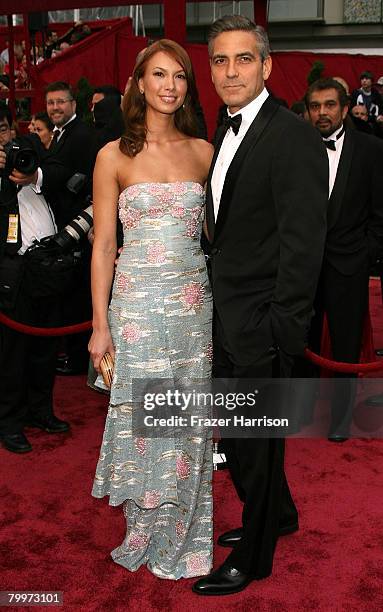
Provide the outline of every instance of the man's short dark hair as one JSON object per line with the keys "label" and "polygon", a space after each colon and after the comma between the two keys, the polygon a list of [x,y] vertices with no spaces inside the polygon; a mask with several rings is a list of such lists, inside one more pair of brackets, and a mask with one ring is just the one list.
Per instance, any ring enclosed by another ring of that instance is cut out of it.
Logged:
{"label": "man's short dark hair", "polygon": [[335,89],[338,93],[338,97],[340,105],[343,108],[349,105],[349,97],[344,87],[337,80],[330,78],[322,78],[312,83],[309,87],[305,95],[305,103],[307,108],[309,108],[309,105],[312,94],[317,91],[322,91],[330,89]]}
{"label": "man's short dark hair", "polygon": [[262,61],[263,61],[270,56],[270,46],[267,34],[263,27],[257,25],[252,21],[246,17],[241,15],[226,15],[215,21],[211,26],[208,33],[208,46],[209,56],[212,57],[213,42],[217,36],[224,32],[237,31],[243,31],[253,33],[256,37],[258,49]]}
{"label": "man's short dark hair", "polygon": [[4,103],[0,103],[0,121],[4,121],[4,119],[6,119],[10,128],[12,127],[13,120],[12,113],[8,106]]}
{"label": "man's short dark hair", "polygon": [[119,108],[121,104],[121,93],[118,88],[112,85],[102,85],[104,86],[95,87],[93,91],[93,94],[100,93],[98,94],[103,94],[105,98],[108,98],[114,100]]}
{"label": "man's short dark hair", "polygon": [[67,82],[61,81],[57,81],[51,83],[47,85],[45,89],[45,93],[46,95],[51,92],[60,91],[67,91],[71,99],[74,99],[74,96],[73,91],[71,87]]}

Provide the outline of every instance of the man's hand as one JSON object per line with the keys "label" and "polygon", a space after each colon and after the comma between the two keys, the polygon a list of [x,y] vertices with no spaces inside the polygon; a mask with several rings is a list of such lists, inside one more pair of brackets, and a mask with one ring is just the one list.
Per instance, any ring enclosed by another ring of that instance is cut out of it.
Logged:
{"label": "man's hand", "polygon": [[12,173],[9,177],[10,180],[17,185],[22,187],[31,184],[36,184],[38,175],[37,170],[34,174],[30,175],[26,175],[20,172],[15,169],[13,169]]}

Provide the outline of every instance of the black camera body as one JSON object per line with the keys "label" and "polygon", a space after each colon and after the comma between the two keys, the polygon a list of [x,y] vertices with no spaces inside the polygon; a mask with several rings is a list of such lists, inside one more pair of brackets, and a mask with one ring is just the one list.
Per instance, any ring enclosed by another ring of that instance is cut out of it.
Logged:
{"label": "black camera body", "polygon": [[6,163],[2,173],[3,177],[8,177],[12,172],[14,168],[27,176],[35,173],[39,165],[39,158],[37,152],[30,146],[19,142],[15,140],[8,142],[3,148],[6,155]]}
{"label": "black camera body", "polygon": [[6,144],[3,148],[6,155],[5,167],[0,170],[0,206],[8,206],[12,211],[17,208],[17,194],[18,188],[9,178],[14,168],[25,175],[30,175],[37,171],[39,164],[39,157],[37,151],[30,145],[17,140],[13,140]]}

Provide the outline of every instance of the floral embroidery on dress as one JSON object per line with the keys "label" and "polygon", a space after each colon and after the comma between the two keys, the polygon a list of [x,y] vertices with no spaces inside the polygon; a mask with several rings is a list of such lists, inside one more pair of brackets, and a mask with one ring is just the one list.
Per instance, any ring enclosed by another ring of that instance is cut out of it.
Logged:
{"label": "floral embroidery on dress", "polygon": [[203,187],[200,183],[194,182],[193,183],[191,189],[194,193],[198,194],[202,194],[204,192],[204,188]]}
{"label": "floral embroidery on dress", "polygon": [[148,246],[147,251],[147,262],[154,264],[158,263],[162,263],[166,261],[166,248],[164,244],[160,241],[156,241]]}
{"label": "floral embroidery on dress", "polygon": [[150,183],[147,187],[147,192],[152,195],[155,196],[161,195],[164,191],[164,184],[162,183]]}
{"label": "floral embroidery on dress", "polygon": [[140,193],[140,189],[138,185],[131,185],[126,188],[125,195],[127,201],[133,201]]}
{"label": "floral embroidery on dress", "polygon": [[187,576],[191,576],[207,574],[209,573],[210,567],[209,559],[204,555],[199,553],[196,553],[189,555],[186,561]]}
{"label": "floral embroidery on dress", "polygon": [[118,292],[125,292],[129,289],[131,289],[133,284],[131,278],[130,274],[123,272],[117,272],[116,274],[116,278],[115,285]]}
{"label": "floral embroidery on dress", "polygon": [[173,194],[170,192],[164,192],[157,196],[157,199],[162,206],[168,206],[173,203],[174,199],[174,194]]}
{"label": "floral embroidery on dress", "polygon": [[194,309],[196,311],[200,310],[204,300],[204,286],[200,283],[192,281],[192,282],[188,284],[183,287],[182,294],[180,300],[188,310]]}
{"label": "floral embroidery on dress", "polygon": [[151,217],[158,218],[164,216],[166,210],[164,206],[160,204],[152,206],[148,209],[148,216]]}
{"label": "floral embroidery on dress", "polygon": [[122,331],[122,336],[127,343],[134,343],[141,339],[142,334],[142,330],[141,329],[137,323],[126,323]]}
{"label": "floral embroidery on dress", "polygon": [[177,204],[173,206],[170,212],[173,218],[183,218],[185,215],[185,210],[184,206]]}
{"label": "floral embroidery on dress", "polygon": [[190,238],[192,238],[196,237],[199,232],[199,224],[198,219],[194,219],[192,218],[187,221],[186,228],[187,228],[186,232],[186,236]]}
{"label": "floral embroidery on dress", "polygon": [[182,538],[184,536],[185,532],[185,526],[182,520],[177,520],[175,526],[175,528],[176,534],[178,538]]}
{"label": "floral embroidery on dress", "polygon": [[143,507],[146,508],[153,508],[157,506],[160,500],[161,495],[159,491],[155,490],[148,490],[150,491],[146,491],[144,496],[143,503]]}
{"label": "floral embroidery on dress", "polygon": [[146,439],[141,437],[139,438],[135,438],[134,442],[137,453],[142,456],[145,456],[147,447],[146,440]]}
{"label": "floral embroidery on dress", "polygon": [[213,358],[213,343],[211,342],[210,341],[206,348],[206,356],[210,363],[211,362],[212,364]]}
{"label": "floral embroidery on dress", "polygon": [[146,547],[148,543],[149,539],[148,535],[142,532],[132,532],[132,533],[128,535],[127,539],[128,547],[132,550],[137,550]]}
{"label": "floral embroidery on dress", "polygon": [[137,227],[139,223],[141,216],[140,211],[134,208],[128,206],[128,207],[124,208],[120,208],[120,218],[121,222],[125,229],[132,229]]}
{"label": "floral embroidery on dress", "polygon": [[180,451],[176,459],[176,471],[177,477],[181,480],[185,480],[189,478],[191,472],[190,461],[188,457],[184,452]]}
{"label": "floral embroidery on dress", "polygon": [[175,182],[172,186],[172,190],[175,195],[180,196],[184,195],[187,193],[188,189],[189,188],[187,183],[185,182]]}

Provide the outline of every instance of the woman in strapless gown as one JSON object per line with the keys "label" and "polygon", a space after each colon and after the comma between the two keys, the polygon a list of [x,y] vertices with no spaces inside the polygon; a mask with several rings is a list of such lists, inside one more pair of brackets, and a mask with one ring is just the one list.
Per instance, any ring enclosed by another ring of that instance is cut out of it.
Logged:
{"label": "woman in strapless gown", "polygon": [[[163,40],[155,43],[139,56],[129,91],[125,96],[123,105],[127,128],[122,140],[107,144],[98,155],[94,177],[94,216],[95,236],[92,261],[93,333],[90,343],[91,357],[98,372],[101,356],[108,351],[114,358],[114,370],[108,414],[92,492],[95,497],[109,496],[111,506],[122,505],[127,525],[126,539],[111,552],[113,560],[133,572],[144,564],[158,577],[172,579],[208,574],[212,565],[212,452],[209,431],[199,431],[190,437],[159,438],[136,436],[132,422],[137,411],[144,410],[134,393],[133,379],[169,379],[173,381],[210,379],[212,302],[204,256],[200,246],[204,203],[204,187],[212,154],[211,145],[194,137],[193,99],[195,88],[190,61],[185,51],[174,42]],[[116,249],[115,234],[117,208],[124,231],[124,246],[117,263],[109,309],[108,300],[112,281]]]}

